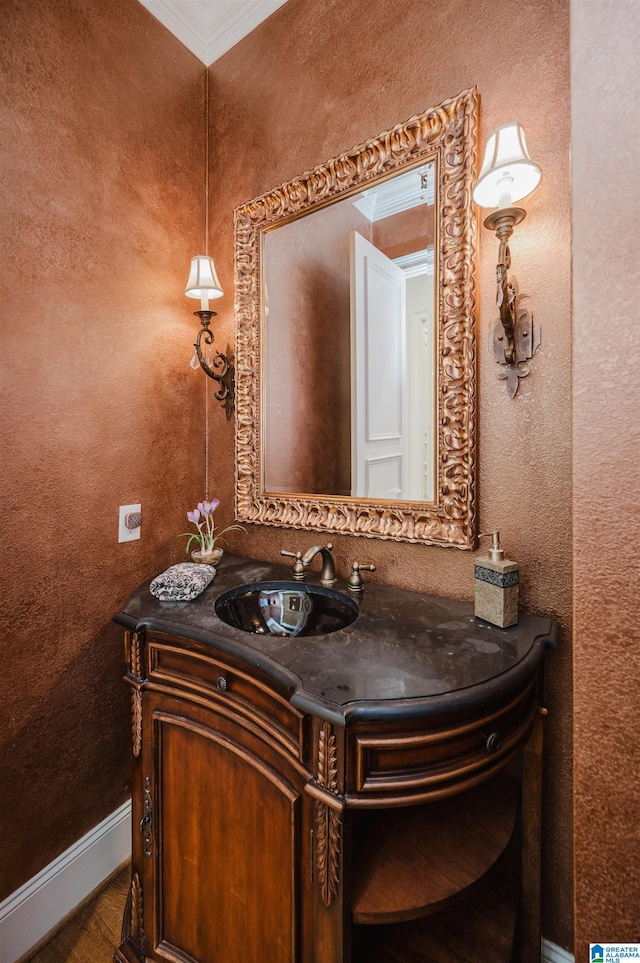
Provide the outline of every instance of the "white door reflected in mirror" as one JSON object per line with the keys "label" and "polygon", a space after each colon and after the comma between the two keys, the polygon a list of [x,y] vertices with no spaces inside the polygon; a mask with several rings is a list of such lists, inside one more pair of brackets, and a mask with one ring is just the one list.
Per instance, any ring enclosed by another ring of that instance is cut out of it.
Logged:
{"label": "white door reflected in mirror", "polygon": [[354,230],[351,240],[351,287],[352,441],[352,495],[357,497],[401,499],[406,498],[406,408],[405,399],[406,377],[405,319],[406,313],[406,279],[403,271],[386,255]]}
{"label": "white door reflected in mirror", "polygon": [[433,248],[413,252],[394,261],[354,230],[351,245],[352,495],[356,497],[402,500],[432,501],[434,496],[435,446],[434,406],[431,391],[425,391],[425,386],[434,384]]}

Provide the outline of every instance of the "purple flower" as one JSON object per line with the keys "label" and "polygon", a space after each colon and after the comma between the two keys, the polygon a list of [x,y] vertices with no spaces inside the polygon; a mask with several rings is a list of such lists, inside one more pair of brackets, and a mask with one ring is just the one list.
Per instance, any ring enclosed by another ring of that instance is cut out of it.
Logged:
{"label": "purple flower", "polygon": [[219,500],[215,498],[210,501],[205,500],[198,504],[198,508],[202,513],[203,515],[207,516],[211,514],[215,511],[219,504]]}
{"label": "purple flower", "polygon": [[194,511],[187,512],[187,519],[197,525],[200,519],[200,512],[197,507]]}

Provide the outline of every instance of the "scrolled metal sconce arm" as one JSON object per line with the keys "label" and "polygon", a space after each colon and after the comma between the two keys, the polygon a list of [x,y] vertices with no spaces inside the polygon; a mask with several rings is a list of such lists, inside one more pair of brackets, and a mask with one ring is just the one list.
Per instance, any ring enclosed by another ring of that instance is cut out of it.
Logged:
{"label": "scrolled metal sconce arm", "polygon": [[220,384],[220,388],[215,392],[215,398],[222,404],[225,409],[227,419],[230,419],[234,409],[235,395],[235,372],[234,357],[228,345],[226,355],[216,350],[212,363],[208,363],[201,347],[202,340],[208,347],[214,343],[214,335],[209,326],[216,312],[202,309],[193,313],[201,320],[202,327],[199,332],[194,346],[197,358],[205,374]]}
{"label": "scrolled metal sconce arm", "polygon": [[509,280],[508,272],[511,267],[511,259],[509,240],[516,224],[520,223],[526,217],[526,211],[520,208],[512,207],[495,212],[487,217],[484,222],[485,227],[494,230],[500,242],[496,274],[497,286],[496,303],[500,313],[500,319],[506,339],[504,350],[504,357],[506,364],[513,366],[516,362],[515,330],[517,321],[517,283]]}
{"label": "scrolled metal sconce arm", "polygon": [[505,380],[508,392],[512,398],[517,391],[520,379],[527,376],[530,370],[526,362],[532,358],[540,343],[540,329],[530,312],[521,306],[521,301],[528,296],[520,293],[515,277],[509,275],[511,260],[509,240],[515,228],[527,216],[523,208],[511,207],[496,211],[485,219],[484,227],[494,230],[499,240],[499,250],[496,271],[496,303],[500,313],[491,332],[491,350],[495,360],[502,366],[497,378]]}

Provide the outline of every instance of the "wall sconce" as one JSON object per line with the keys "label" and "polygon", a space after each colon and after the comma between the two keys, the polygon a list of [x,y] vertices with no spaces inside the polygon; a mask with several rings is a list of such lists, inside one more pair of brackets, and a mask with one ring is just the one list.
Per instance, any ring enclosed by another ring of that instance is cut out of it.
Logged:
{"label": "wall sconce", "polygon": [[519,123],[513,122],[499,127],[492,133],[487,144],[482,170],[473,190],[473,200],[481,207],[498,207],[496,211],[485,219],[484,226],[494,231],[499,239],[499,250],[497,268],[497,301],[500,317],[495,323],[491,336],[491,350],[496,362],[506,367],[498,375],[499,379],[506,380],[508,392],[513,399],[518,387],[519,379],[529,374],[529,367],[524,363],[532,358],[540,343],[540,330],[529,311],[519,303],[528,295],[520,294],[516,279],[507,275],[511,265],[509,242],[515,226],[524,220],[527,211],[511,205],[531,193],[538,185],[542,176],[541,168],[530,159],[527,149],[524,131]]}
{"label": "wall sconce", "polygon": [[235,370],[231,349],[227,345],[227,353],[223,354],[216,350],[213,360],[204,356],[201,346],[202,340],[208,346],[213,344],[214,336],[209,327],[210,323],[216,312],[209,309],[209,300],[221,297],[224,293],[218,280],[213,259],[208,256],[200,255],[192,258],[190,272],[184,294],[189,297],[199,299],[202,307],[193,314],[200,319],[202,325],[194,345],[195,355],[191,365],[197,369],[198,362],[207,375],[220,384],[219,390],[215,392],[215,397],[225,408],[227,419],[231,417],[234,406]]}

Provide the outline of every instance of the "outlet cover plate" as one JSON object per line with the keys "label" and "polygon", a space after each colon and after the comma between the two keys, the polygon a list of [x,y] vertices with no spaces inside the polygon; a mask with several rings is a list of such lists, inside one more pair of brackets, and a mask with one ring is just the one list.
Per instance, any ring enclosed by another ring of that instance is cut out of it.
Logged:
{"label": "outlet cover plate", "polygon": [[140,539],[141,535],[141,526],[134,529],[128,529],[125,525],[125,519],[128,514],[136,512],[141,512],[141,504],[133,504],[131,505],[120,506],[119,511],[119,519],[118,542],[128,542],[134,540]]}

